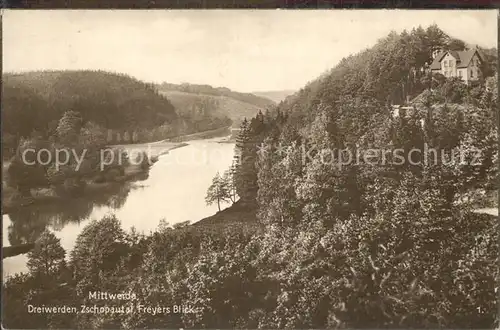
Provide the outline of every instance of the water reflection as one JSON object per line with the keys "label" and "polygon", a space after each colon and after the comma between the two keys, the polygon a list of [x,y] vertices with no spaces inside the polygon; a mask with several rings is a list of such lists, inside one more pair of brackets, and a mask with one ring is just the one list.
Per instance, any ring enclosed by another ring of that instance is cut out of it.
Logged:
{"label": "water reflection", "polygon": [[84,197],[76,199],[70,198],[60,200],[47,204],[35,205],[18,209],[9,213],[10,220],[10,224],[8,228],[8,239],[11,246],[16,245],[34,242],[45,229],[48,228],[54,231],[60,231],[67,225],[71,223],[79,223],[89,218],[96,207],[108,207],[115,210],[121,208],[124,204],[133,186],[131,183],[114,183],[87,193]]}

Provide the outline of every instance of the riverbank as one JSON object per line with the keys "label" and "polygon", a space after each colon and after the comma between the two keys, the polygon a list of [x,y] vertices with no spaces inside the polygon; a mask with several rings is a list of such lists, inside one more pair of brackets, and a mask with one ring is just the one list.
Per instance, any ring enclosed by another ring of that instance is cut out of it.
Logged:
{"label": "riverbank", "polygon": [[125,150],[129,154],[136,154],[141,152],[145,152],[152,161],[156,161],[159,156],[166,154],[175,149],[183,147],[188,145],[188,143],[182,142],[168,142],[163,140],[161,141],[147,143],[135,144],[113,145],[109,147],[116,148],[121,148]]}
{"label": "riverbank", "polygon": [[226,136],[230,134],[230,130],[231,126],[227,126],[225,127],[219,128],[217,129],[200,132],[195,133],[181,136],[168,139],[161,141],[165,143],[168,142],[182,142],[194,140],[209,139],[213,138]]}
{"label": "riverbank", "polygon": [[[19,196],[15,189],[9,187],[2,190],[2,215],[6,214],[24,207],[32,207],[38,205],[61,203],[72,197],[70,197],[56,193],[57,188],[54,187],[31,189],[31,196],[23,197]],[[131,168],[127,168],[124,175],[114,178],[113,181],[103,182],[96,182],[89,179],[84,181],[84,187],[82,192],[78,197],[83,198],[90,195],[112,189],[119,185],[136,181],[146,180],[148,174],[148,169],[140,170],[135,167]]]}
{"label": "riverbank", "polygon": [[25,244],[22,244],[14,246],[12,246],[2,247],[2,259],[15,256],[20,254],[24,254],[27,253],[35,247],[35,243],[29,243]]}
{"label": "riverbank", "polygon": [[[3,166],[2,196],[2,215],[23,207],[49,203],[63,202],[67,197],[56,193],[56,187],[39,188],[31,190],[31,196],[23,197],[19,196],[16,190],[8,186],[5,181],[5,176],[8,164]],[[141,167],[141,165],[129,164],[123,170],[123,174],[114,176],[111,180],[102,182],[97,181],[93,178],[85,179],[83,183],[84,187],[80,197],[81,197],[111,188],[118,184],[143,180],[147,179],[150,166],[146,168]],[[129,154],[137,154],[144,151],[150,160],[150,165],[155,163],[160,155],[167,154],[169,151],[189,145],[186,143],[166,142],[160,141],[157,143],[151,143],[124,145],[116,145],[111,147],[122,148]]]}
{"label": "riverbank", "polygon": [[218,141],[217,142],[222,144],[225,143],[236,143],[236,139],[231,135],[232,136],[229,136],[222,138]]}

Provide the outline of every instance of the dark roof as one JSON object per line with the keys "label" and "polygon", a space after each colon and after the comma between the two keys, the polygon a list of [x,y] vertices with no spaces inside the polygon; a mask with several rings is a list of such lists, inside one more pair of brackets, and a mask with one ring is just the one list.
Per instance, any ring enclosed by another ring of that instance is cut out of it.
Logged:
{"label": "dark roof", "polygon": [[458,51],[449,51],[447,52],[451,54],[449,55],[452,55],[456,60],[460,61],[460,55]]}
{"label": "dark roof", "polygon": [[479,56],[482,61],[482,56],[478,51],[477,49],[473,49],[469,50],[461,52],[460,57],[460,63],[456,66],[459,68],[464,68],[468,66],[472,58],[477,51],[478,55],[478,58]]}
{"label": "dark roof", "polygon": [[481,60],[483,60],[481,53],[476,49],[472,49],[464,51],[452,51],[440,52],[435,58],[430,67],[432,71],[433,70],[441,70],[441,62],[447,53],[450,53],[450,55],[457,59],[457,68],[465,68],[469,66],[470,61],[476,52]]}
{"label": "dark roof", "polygon": [[439,70],[441,69],[441,65],[440,63],[443,58],[446,54],[448,52],[441,52],[439,53],[438,53],[431,65],[431,67],[430,65],[431,70]]}

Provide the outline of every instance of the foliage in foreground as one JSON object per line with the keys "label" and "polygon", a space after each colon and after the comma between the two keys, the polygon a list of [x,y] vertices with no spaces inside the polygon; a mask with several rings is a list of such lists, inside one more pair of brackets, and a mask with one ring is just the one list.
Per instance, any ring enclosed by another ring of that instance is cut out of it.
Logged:
{"label": "foliage in foreground", "polygon": [[[444,215],[435,209],[435,197],[409,178],[397,190],[398,195],[384,211],[372,216],[353,216],[329,226],[320,219],[308,222],[307,230],[273,225],[264,232],[244,233],[233,227],[232,232],[223,235],[190,226],[174,229],[164,225],[150,235],[122,231],[118,218],[107,217],[87,225],[79,236],[68,263],[64,258],[64,251],[52,233],[43,233],[36,248],[29,256],[29,273],[10,277],[4,284],[4,326],[11,328],[66,328],[76,324],[82,328],[158,328],[191,327],[195,328],[234,327],[252,328],[383,327],[491,327],[495,320],[495,281],[497,274],[497,223],[494,217],[459,211]],[[160,306],[189,305],[197,309],[194,313],[178,313],[80,314],[76,316],[69,314],[36,314],[27,312],[28,304],[36,305],[101,306]],[[129,301],[97,301],[88,297],[91,291],[120,292],[133,292],[137,299]]]}

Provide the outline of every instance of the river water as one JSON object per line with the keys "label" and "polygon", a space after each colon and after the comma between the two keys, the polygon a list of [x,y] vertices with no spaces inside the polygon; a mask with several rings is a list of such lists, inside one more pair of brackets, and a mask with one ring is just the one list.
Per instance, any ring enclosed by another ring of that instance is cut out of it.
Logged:
{"label": "river water", "polygon": [[[144,180],[126,184],[120,184],[106,190],[97,192],[83,198],[71,199],[57,204],[27,207],[3,216],[3,246],[8,246],[32,242],[47,228],[55,233],[68,255],[75,243],[77,237],[87,223],[93,219],[99,219],[108,214],[115,214],[125,230],[135,227],[138,231],[146,233],[156,229],[161,219],[165,219],[168,223],[173,224],[188,221],[194,222],[218,212],[217,205],[206,206],[205,194],[216,172],[222,173],[228,169],[233,159],[234,151],[234,143],[217,143],[222,139],[217,139],[189,141],[187,146],[171,150],[160,158],[150,169],[149,176]],[[3,271],[4,275],[26,271],[27,254],[3,259]],[[220,209],[229,206],[225,203]]]}

